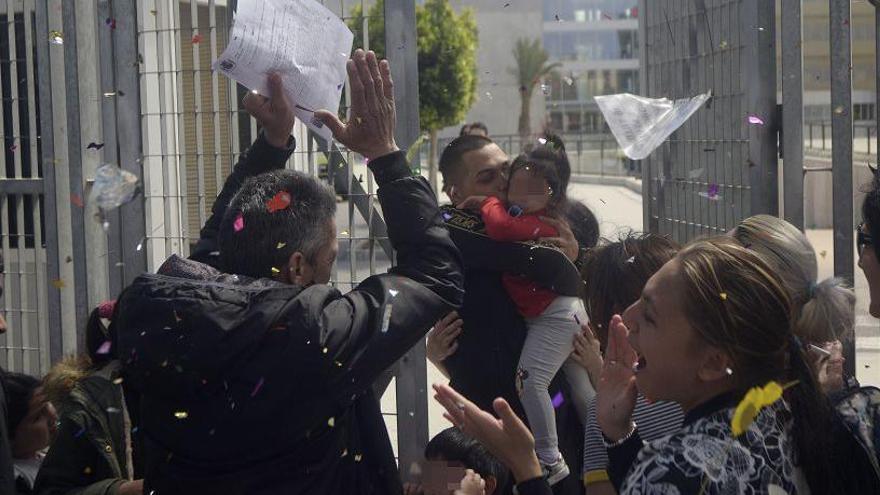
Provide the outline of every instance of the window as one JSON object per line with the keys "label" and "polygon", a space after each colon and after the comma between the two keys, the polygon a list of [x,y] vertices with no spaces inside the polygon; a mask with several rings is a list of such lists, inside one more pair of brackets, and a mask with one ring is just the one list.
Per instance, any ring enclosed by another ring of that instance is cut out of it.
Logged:
{"label": "window", "polygon": [[578,112],[568,112],[567,115],[567,125],[566,132],[580,132],[582,129],[581,119],[582,115]]}
{"label": "window", "polygon": [[866,103],[864,104],[857,104],[853,105],[853,119],[856,121],[873,121],[875,118],[875,104],[871,103]]}

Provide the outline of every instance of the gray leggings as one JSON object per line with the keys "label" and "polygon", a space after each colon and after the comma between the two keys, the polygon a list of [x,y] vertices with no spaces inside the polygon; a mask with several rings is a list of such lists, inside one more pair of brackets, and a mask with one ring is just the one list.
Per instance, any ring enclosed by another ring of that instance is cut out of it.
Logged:
{"label": "gray leggings", "polygon": [[554,407],[548,391],[549,384],[561,368],[571,388],[575,407],[582,422],[586,419],[589,400],[595,395],[595,390],[585,369],[572,358],[574,335],[580,331],[580,323],[587,323],[588,319],[582,300],[575,297],[559,296],[537,317],[526,320],[528,332],[520,357],[517,384],[522,405],[527,415],[535,440],[536,454],[543,464],[555,463],[560,454],[558,446]]}

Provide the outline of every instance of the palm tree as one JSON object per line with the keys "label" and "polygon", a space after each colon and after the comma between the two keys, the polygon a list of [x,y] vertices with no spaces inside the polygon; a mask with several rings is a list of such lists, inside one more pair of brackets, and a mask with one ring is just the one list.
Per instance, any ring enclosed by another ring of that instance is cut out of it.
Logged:
{"label": "palm tree", "polygon": [[530,123],[530,103],[534,87],[545,77],[562,65],[558,63],[548,64],[549,56],[541,45],[540,40],[536,38],[531,40],[524,38],[519,38],[513,50],[513,55],[517,65],[516,68],[509,68],[510,73],[517,78],[521,100],[521,109],[518,127],[519,134],[524,138],[531,134]]}

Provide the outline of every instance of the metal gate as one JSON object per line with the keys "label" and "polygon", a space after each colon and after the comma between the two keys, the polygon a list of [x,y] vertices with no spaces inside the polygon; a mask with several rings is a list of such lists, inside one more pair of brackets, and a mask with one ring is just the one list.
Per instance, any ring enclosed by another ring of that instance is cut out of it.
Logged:
{"label": "metal gate", "polygon": [[723,233],[751,214],[777,212],[777,144],[776,67],[774,2],[762,0],[640,0],[641,85],[644,96],[677,99],[711,91],[713,98],[650,156],[642,162],[644,225],[652,232],[670,235],[675,241],[684,242],[700,235]]}
{"label": "metal gate", "polygon": [[[84,324],[91,306],[116,295],[141,272],[155,270],[170,254],[188,254],[233,163],[258,134],[257,123],[238,107],[247,90],[212,71],[209,65],[225,49],[235,0],[0,0],[0,82],[4,152],[0,175],[0,245],[5,264],[1,274],[5,288],[0,307],[9,320],[10,330],[0,341],[0,366],[41,376],[60,356],[81,350]],[[298,123],[294,131],[298,146],[287,167],[322,177],[335,187],[340,205],[338,218],[340,253],[332,280],[344,293],[369,275],[386,271],[394,257],[377,204],[374,182],[360,157],[314,136]],[[396,400],[396,408],[383,409],[403,467],[420,458],[428,434],[424,344],[413,349],[397,366],[395,386],[383,398]],[[419,135],[414,1],[386,0],[385,34],[387,46],[399,47],[387,54],[392,65],[398,111],[397,141],[403,149]],[[99,222],[87,200],[97,167],[104,163],[116,164],[140,178],[143,194]],[[364,0],[322,0],[326,7],[344,19]]]}

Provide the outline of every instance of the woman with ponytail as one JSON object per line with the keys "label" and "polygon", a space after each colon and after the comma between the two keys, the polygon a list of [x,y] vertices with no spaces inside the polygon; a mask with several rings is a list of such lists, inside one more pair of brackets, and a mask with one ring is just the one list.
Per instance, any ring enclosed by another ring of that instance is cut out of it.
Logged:
{"label": "woman with ponytail", "polygon": [[123,392],[121,368],[116,352],[113,332],[103,323],[112,317],[114,306],[112,301],[103,304],[91,312],[86,329],[86,354],[69,357],[56,364],[44,379],[44,392],[59,409],[60,423],[58,434],[45,459],[36,480],[34,494],[47,495],[142,495],[143,480],[135,480],[134,463],[132,459],[132,422]]}
{"label": "woman with ponytail", "polygon": [[[840,425],[808,365],[801,340],[792,333],[797,316],[785,283],[760,256],[728,237],[696,242],[683,249],[648,281],[639,300],[612,320],[606,357],[598,389],[597,416],[609,452],[611,479],[623,494],[666,493],[699,494],[742,493],[782,493],[793,494],[879,493],[872,465]],[[481,411],[448,387],[436,386],[437,398],[446,408],[449,418],[484,444],[512,469],[521,495],[550,493],[528,448],[530,435],[502,400],[494,404],[501,421]],[[632,417],[637,390],[651,400],[675,400],[687,414],[682,428],[671,435],[644,445]],[[744,421],[738,406],[754,397],[753,389],[767,386],[773,381],[785,391],[753,409],[752,421]]]}
{"label": "woman with ponytail", "polygon": [[844,375],[841,342],[853,338],[855,294],[841,279],[833,278],[817,281],[818,265],[815,251],[805,235],[792,224],[776,217],[762,214],[746,218],[730,234],[743,246],[758,254],[781,280],[788,291],[793,307],[793,332],[805,344],[808,361],[816,374],[822,389],[826,394],[833,394],[845,388],[858,387],[856,379]]}

